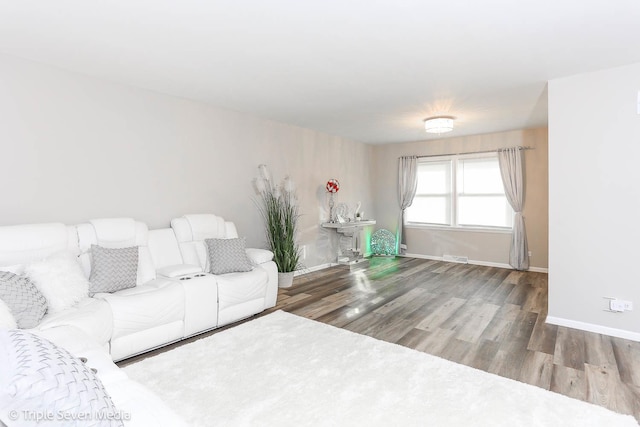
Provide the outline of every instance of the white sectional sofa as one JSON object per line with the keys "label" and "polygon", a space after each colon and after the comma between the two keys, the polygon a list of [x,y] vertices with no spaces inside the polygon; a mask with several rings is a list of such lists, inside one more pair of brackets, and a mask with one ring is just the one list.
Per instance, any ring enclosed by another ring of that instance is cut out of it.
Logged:
{"label": "white sectional sofa", "polygon": [[[31,331],[65,348],[74,355],[87,357],[89,365],[94,364],[102,381],[116,402],[129,408],[134,400],[132,411],[146,411],[135,406],[136,399],[153,412],[158,399],[138,384],[133,384],[113,362],[249,317],[275,305],[277,294],[277,269],[270,252],[262,249],[245,249],[250,265],[249,271],[209,274],[211,261],[207,255],[206,239],[238,239],[234,224],[212,214],[188,215],[172,220],[170,228],[151,230],[143,223],[129,218],[99,219],[76,225],[56,223],[0,227],[0,270],[20,274],[24,272],[24,266],[63,251],[73,254],[77,259],[87,280],[92,278],[92,247],[115,249],[137,247],[137,274],[135,286],[113,292],[100,292],[82,299],[77,303],[61,312],[47,313]],[[156,419],[162,411],[132,418],[137,422]],[[166,420],[176,420],[175,414],[167,408]],[[146,425],[180,425],[176,423],[151,423]]]}

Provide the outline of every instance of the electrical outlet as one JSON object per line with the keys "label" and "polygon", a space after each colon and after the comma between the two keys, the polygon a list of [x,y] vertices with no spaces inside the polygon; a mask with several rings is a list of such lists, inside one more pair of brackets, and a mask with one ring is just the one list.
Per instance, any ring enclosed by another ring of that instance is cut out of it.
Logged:
{"label": "electrical outlet", "polygon": [[302,245],[301,250],[301,257],[304,261],[306,258],[306,245]]}
{"label": "electrical outlet", "polygon": [[609,307],[611,311],[618,312],[630,311],[633,310],[633,305],[632,301],[628,301],[615,299],[610,299],[609,303]]}
{"label": "electrical outlet", "polygon": [[613,299],[614,300],[610,300],[610,310],[616,312],[622,312],[626,309],[624,309],[624,305],[621,301]]}
{"label": "electrical outlet", "polygon": [[528,251],[528,256],[531,257],[532,257],[532,251]]}

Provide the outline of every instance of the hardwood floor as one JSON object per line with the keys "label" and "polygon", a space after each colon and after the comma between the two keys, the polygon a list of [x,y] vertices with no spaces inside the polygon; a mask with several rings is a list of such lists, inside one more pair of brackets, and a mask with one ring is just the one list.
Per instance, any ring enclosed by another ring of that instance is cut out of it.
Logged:
{"label": "hardwood floor", "polygon": [[279,309],[352,331],[428,353],[479,369],[597,404],[618,412],[632,415],[640,422],[640,343],[553,325],[546,324],[547,302],[547,275],[543,273],[521,272],[506,269],[406,258],[372,258],[370,269],[352,272],[342,267],[335,267],[296,277],[293,287],[279,290],[277,306],[270,311]]}
{"label": "hardwood floor", "polygon": [[[547,300],[547,274],[409,258],[372,258],[370,269],[352,272],[342,267],[334,267],[296,277],[291,288],[279,290],[277,306],[253,318],[281,309],[295,314],[441,357],[482,370],[600,405],[621,413],[630,414],[640,421],[640,343],[622,339],[546,324]],[[234,326],[234,324],[119,363],[121,366]]]}

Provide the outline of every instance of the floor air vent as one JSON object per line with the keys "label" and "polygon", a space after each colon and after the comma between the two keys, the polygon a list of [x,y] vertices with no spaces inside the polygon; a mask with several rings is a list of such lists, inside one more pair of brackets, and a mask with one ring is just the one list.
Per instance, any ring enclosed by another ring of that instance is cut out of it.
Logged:
{"label": "floor air vent", "polygon": [[443,261],[452,262],[462,263],[467,264],[468,262],[468,257],[466,256],[449,255],[445,254],[443,257]]}

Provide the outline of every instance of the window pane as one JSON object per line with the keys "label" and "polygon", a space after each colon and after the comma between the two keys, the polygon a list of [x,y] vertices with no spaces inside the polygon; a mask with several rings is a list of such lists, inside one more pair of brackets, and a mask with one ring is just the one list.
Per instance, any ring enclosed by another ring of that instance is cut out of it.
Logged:
{"label": "window pane", "polygon": [[513,211],[504,196],[459,196],[458,201],[458,225],[475,226],[512,227],[513,215]]}
{"label": "window pane", "polygon": [[418,165],[418,182],[416,194],[412,206],[406,210],[405,220],[409,223],[441,225],[455,227],[491,227],[512,228],[513,212],[506,199],[502,182],[497,155],[482,154],[477,157],[467,156],[445,156],[421,161]]}
{"label": "window pane", "polygon": [[415,196],[411,206],[406,210],[405,219],[407,222],[436,224],[443,225],[450,225],[450,198],[447,196]]}
{"label": "window pane", "polygon": [[458,187],[459,193],[467,194],[485,194],[489,193],[498,194],[504,194],[504,189],[500,173],[498,159],[494,157],[489,158],[469,159],[463,159],[459,160],[458,171]]}
{"label": "window pane", "polygon": [[427,162],[418,164],[418,177],[417,194],[451,194],[451,161],[441,161],[439,162]]}

